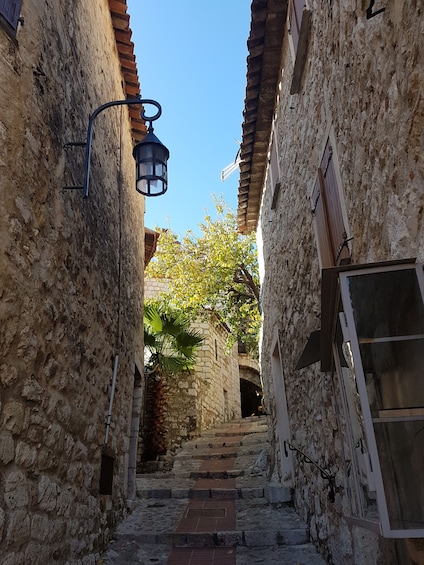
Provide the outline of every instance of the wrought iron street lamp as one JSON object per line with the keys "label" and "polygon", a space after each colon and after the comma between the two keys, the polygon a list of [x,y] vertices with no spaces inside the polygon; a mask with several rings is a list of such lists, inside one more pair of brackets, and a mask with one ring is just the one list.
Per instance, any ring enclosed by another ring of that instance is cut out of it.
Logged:
{"label": "wrought iron street lamp", "polygon": [[159,118],[162,112],[160,104],[154,100],[137,97],[136,99],[112,101],[104,104],[95,110],[90,117],[87,132],[86,142],[67,143],[66,146],[85,146],[84,180],[82,186],[68,186],[67,189],[82,189],[84,198],[88,198],[91,161],[91,151],[94,121],[99,114],[108,108],[121,105],[153,105],[158,111],[152,116],[148,116],[143,108],[141,118],[149,123],[148,132],[144,138],[134,147],[133,154],[136,161],[136,190],[144,196],[159,196],[165,193],[168,187],[167,176],[167,161],[169,157],[169,151],[160,141],[153,132],[152,122]]}

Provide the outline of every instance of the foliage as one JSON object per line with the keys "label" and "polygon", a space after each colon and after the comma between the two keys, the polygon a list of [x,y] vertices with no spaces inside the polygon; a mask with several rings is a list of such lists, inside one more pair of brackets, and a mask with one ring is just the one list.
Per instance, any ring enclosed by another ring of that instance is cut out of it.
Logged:
{"label": "foliage", "polygon": [[231,332],[230,345],[240,339],[245,344],[250,352],[256,353],[260,326],[258,265],[255,235],[242,236],[237,230],[236,216],[229,206],[221,199],[215,199],[217,216],[214,220],[208,214],[200,225],[200,235],[196,236],[192,231],[187,231],[182,240],[170,230],[161,230],[156,254],[146,270],[146,277],[157,277],[166,279],[169,283],[169,290],[166,294],[166,300],[176,307],[192,312],[195,317],[207,311],[214,311],[229,327]]}
{"label": "foliage", "polygon": [[157,372],[168,375],[191,369],[195,362],[197,349],[204,340],[196,331],[190,329],[190,319],[180,311],[170,308],[163,303],[151,302],[144,305],[144,344],[150,355],[146,363],[146,370],[150,373]]}

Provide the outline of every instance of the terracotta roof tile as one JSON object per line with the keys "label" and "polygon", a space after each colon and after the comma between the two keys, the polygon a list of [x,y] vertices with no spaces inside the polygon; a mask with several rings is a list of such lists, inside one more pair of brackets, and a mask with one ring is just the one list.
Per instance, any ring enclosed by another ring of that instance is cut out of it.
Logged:
{"label": "terracotta roof tile", "polygon": [[238,195],[238,206],[237,217],[239,232],[248,233],[256,229],[267,161],[268,146],[277,91],[281,59],[281,53],[287,15],[288,0],[253,0],[251,6],[251,26],[249,38],[247,43],[248,47],[245,106],[243,114],[244,118],[241,151],[240,177]]}
{"label": "terracotta roof tile", "polygon": [[[134,45],[131,40],[132,32],[130,28],[130,17],[127,11],[127,4],[126,0],[109,0],[109,5],[116,42],[121,64],[121,69],[125,87],[125,92],[128,99],[134,98],[141,92],[134,50]],[[128,106],[129,115],[131,120],[132,131],[132,135],[135,142],[139,141],[146,135],[146,126],[140,115],[141,110],[141,106]]]}

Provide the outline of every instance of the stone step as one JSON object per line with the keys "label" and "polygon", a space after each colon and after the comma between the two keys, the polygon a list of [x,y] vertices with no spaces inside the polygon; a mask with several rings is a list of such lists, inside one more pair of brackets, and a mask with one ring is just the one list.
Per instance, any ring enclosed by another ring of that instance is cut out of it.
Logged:
{"label": "stone step", "polygon": [[[276,530],[259,531],[257,530],[239,530],[209,533],[207,532],[187,532],[183,533],[169,532],[160,533],[156,532],[139,532],[136,537],[141,544],[170,544],[175,547],[238,547],[242,546],[254,548],[257,547],[269,547],[285,545],[301,545],[309,542],[309,533],[303,528],[285,530],[283,528]],[[121,533],[117,532],[113,538],[119,541],[130,540],[134,534]]]}
{"label": "stone step", "polygon": [[201,499],[232,500],[240,499],[251,500],[254,498],[263,498],[273,504],[291,503],[291,496],[290,489],[277,485],[275,486],[269,485],[265,487],[256,486],[258,487],[224,488],[170,488],[146,488],[137,490],[137,497],[147,499]]}
{"label": "stone step", "polygon": [[207,460],[236,458],[241,456],[258,455],[263,449],[263,444],[258,444],[255,446],[249,446],[243,447],[236,451],[231,448],[227,449],[229,450],[212,452],[205,449],[200,449],[192,451],[180,453],[174,457],[174,461],[181,461],[197,459],[198,460]]}
{"label": "stone step", "polygon": [[278,545],[271,548],[267,548],[265,555],[263,548],[243,547],[237,548],[236,553],[236,565],[327,565],[327,562],[318,554],[316,549],[311,542],[306,544],[292,546],[288,545]]}
{"label": "stone step", "polygon": [[184,444],[183,451],[187,452],[191,452],[202,449],[202,450],[213,449],[237,449],[244,446],[253,446],[259,444],[268,444],[268,434],[257,433],[259,434],[250,434],[239,440],[228,440],[216,439],[212,440],[209,438],[198,438]]}
{"label": "stone step", "polygon": [[[187,530],[175,527],[187,513],[187,501],[171,499],[165,500],[151,500],[139,500],[128,519],[125,528],[119,528],[114,536],[116,540],[134,539],[135,536],[139,543],[171,544],[175,546],[224,546],[271,547],[281,545],[298,545],[306,544],[309,540],[309,530],[292,508],[285,506],[275,507],[263,499],[235,500],[235,512],[236,520],[234,525],[231,529],[223,530],[218,527],[215,531],[190,531],[191,526],[187,525]],[[212,507],[217,510],[221,508],[218,503]],[[222,509],[229,507],[227,502],[223,504]]]}
{"label": "stone step", "polygon": [[203,470],[191,471],[189,477],[196,480],[199,479],[226,479],[240,477],[245,475],[245,469],[232,469],[230,470]]}
{"label": "stone step", "polygon": [[247,421],[243,420],[222,426],[186,443],[175,457],[172,470],[137,476],[137,498],[125,522],[116,532],[110,554],[116,551],[117,561],[104,561],[106,565],[134,565],[134,555],[144,563],[155,561],[158,565],[166,565],[171,551],[176,551],[178,556],[184,554],[186,564],[188,552],[195,548],[228,548],[236,557],[236,565],[326,565],[309,541],[309,529],[292,507],[290,488],[268,482],[269,465],[268,436],[264,424],[266,417]]}

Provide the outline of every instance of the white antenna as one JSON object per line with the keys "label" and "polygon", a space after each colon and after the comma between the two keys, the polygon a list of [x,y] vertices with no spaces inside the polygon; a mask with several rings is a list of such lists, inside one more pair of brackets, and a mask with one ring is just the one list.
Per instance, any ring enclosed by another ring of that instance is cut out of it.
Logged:
{"label": "white antenna", "polygon": [[[234,161],[225,167],[221,172],[221,181],[225,181],[232,173],[236,171],[238,167],[241,162],[240,151],[241,151],[241,147],[240,147],[239,148]],[[239,144],[239,146],[241,146],[241,142],[238,141],[238,140],[234,140]]]}

